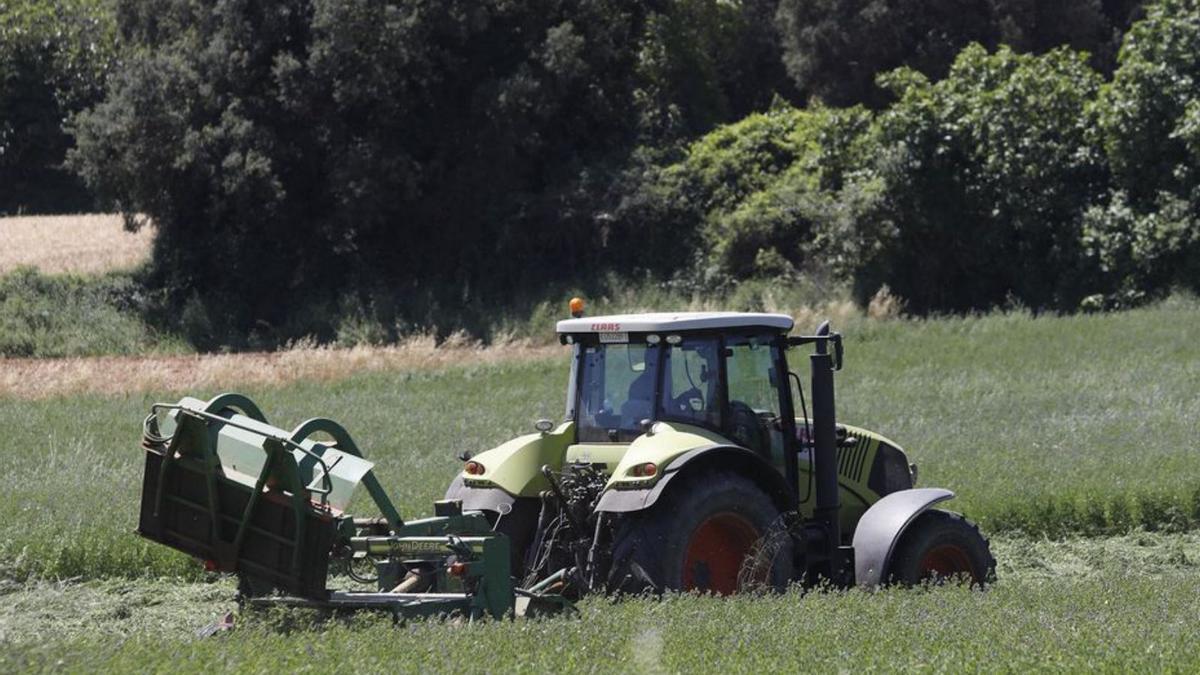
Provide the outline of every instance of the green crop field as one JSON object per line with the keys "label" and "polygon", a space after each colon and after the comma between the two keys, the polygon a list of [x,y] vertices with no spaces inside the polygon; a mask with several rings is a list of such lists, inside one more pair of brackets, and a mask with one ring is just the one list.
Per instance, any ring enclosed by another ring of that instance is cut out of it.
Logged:
{"label": "green crop field", "polygon": [[[419,624],[398,629],[368,617],[315,627],[292,615],[251,618],[242,630],[211,640],[194,640],[193,629],[232,607],[229,583],[206,580],[193,561],[142,542],[132,534],[140,481],[139,424],[151,401],[177,399],[183,392],[0,401],[6,484],[0,495],[0,592],[9,606],[41,609],[0,611],[0,661],[17,668],[158,670],[242,667],[466,670],[839,669],[1020,669],[1027,665],[1194,670],[1200,622],[1194,611],[1200,546],[1188,531],[1200,523],[1200,465],[1194,460],[1200,405],[1200,306],[1192,299],[1177,299],[1153,308],[1108,315],[1034,317],[1020,313],[954,319],[857,323],[848,338],[846,370],[838,376],[840,418],[879,430],[902,444],[921,468],[920,484],[950,487],[960,495],[950,506],[966,513],[996,537],[1001,580],[986,594],[959,589],[799,594],[761,599],[674,598],[663,602],[586,602],[580,618],[474,626]],[[247,391],[278,426],[288,427],[317,414],[341,421],[357,439],[405,514],[427,513],[457,468],[456,451],[484,448],[530,428],[534,419],[561,415],[565,383],[565,358],[531,363],[454,368],[426,373],[374,373],[331,383],[299,383]]]}

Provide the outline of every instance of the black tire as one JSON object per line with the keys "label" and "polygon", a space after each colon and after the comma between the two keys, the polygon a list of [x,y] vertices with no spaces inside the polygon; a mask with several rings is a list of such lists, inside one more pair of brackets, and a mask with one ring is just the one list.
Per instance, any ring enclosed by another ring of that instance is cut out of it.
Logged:
{"label": "black tire", "polygon": [[[644,511],[626,516],[614,536],[612,566],[608,587],[611,593],[629,593],[697,590],[725,595],[738,590],[738,572],[752,546],[777,523],[780,514],[771,499],[752,480],[731,472],[710,472],[677,477],[656,504]],[[759,582],[778,589],[786,588],[792,572],[792,548],[790,538],[784,537],[773,558],[774,563]]]}
{"label": "black tire", "polygon": [[890,582],[905,585],[917,585],[928,581],[935,582],[956,579],[981,587],[994,581],[996,562],[990,551],[989,543],[974,523],[957,513],[933,509],[921,514],[906,530],[893,555],[889,576]]}

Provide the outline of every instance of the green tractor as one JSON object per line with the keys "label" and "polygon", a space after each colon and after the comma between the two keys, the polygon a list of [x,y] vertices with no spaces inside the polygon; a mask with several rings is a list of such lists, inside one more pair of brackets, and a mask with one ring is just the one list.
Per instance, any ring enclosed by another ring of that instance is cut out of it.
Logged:
{"label": "green tractor", "polygon": [[[914,488],[916,470],[900,447],[880,434],[836,422],[833,374],[842,367],[843,340],[825,323],[812,336],[791,336],[793,320],[787,315],[755,313],[643,314],[586,318],[579,312],[556,325],[561,342],[572,349],[564,422],[538,421],[535,432],[474,455],[462,454],[465,466],[445,494],[469,511],[480,511],[510,540],[513,574],[530,585],[558,575],[553,588],[571,596],[586,592],[703,591],[728,594],[751,585],[780,588],[792,581],[866,586],[960,576],[982,585],[994,577],[995,562],[979,529],[961,515],[932,507],[955,496],[948,489]],[[789,368],[789,357],[811,344],[811,416],[799,376]]]}
{"label": "green tractor", "polygon": [[[843,340],[824,323],[813,336],[790,336],[793,320],[778,314],[726,313],[649,314],[586,318],[573,302],[573,319],[558,322],[558,334],[572,354],[564,422],[538,421],[534,432],[475,455],[459,454],[465,465],[429,518],[404,520],[375,476],[374,467],[344,428],[329,419],[312,418],[289,430],[271,425],[256,404],[238,393],[155,405],[143,425],[144,474],[137,534],[202,560],[209,571],[237,574],[242,603],[315,607],[326,610],[378,609],[402,617],[455,614],[469,618],[559,611],[584,593],[655,593],[674,590],[727,594],[751,588],[782,588],[790,583],[876,586],[958,576],[980,585],[993,579],[995,562],[979,529],[960,515],[932,507],[955,496],[945,489],[913,488],[917,471],[897,445],[872,431],[836,423],[833,377],[842,364]],[[789,367],[789,356],[809,346],[811,415],[800,378]],[[379,515],[359,518],[346,512],[357,487],[365,488]],[[335,577],[350,586],[331,590]]]}

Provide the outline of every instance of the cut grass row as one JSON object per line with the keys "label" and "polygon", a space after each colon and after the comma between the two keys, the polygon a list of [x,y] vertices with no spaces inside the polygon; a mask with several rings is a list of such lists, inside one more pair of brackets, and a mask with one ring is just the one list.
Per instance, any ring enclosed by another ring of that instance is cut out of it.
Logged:
{"label": "cut grass row", "polygon": [[[1195,456],[1197,422],[1200,417],[1200,310],[1192,301],[1177,301],[1159,307],[1111,315],[1036,318],[1020,313],[960,319],[864,323],[848,337],[846,370],[839,376],[839,413],[844,420],[877,429],[901,443],[921,467],[921,484],[947,486],[960,495],[950,506],[981,522],[986,531],[1058,536],[1073,533],[1099,534],[1144,529],[1184,530],[1200,525],[1200,466]],[[0,497],[0,564],[8,577],[109,577],[197,575],[195,564],[132,535],[140,482],[139,423],[152,401],[176,399],[181,392],[58,397],[40,401],[0,400],[0,429],[4,429],[6,488]],[[377,464],[381,480],[405,514],[426,514],[458,467],[456,452],[486,448],[530,428],[533,420],[561,415],[566,376],[564,359],[401,373],[369,373],[340,380],[251,387],[248,392],[280,427],[320,414],[342,422]],[[206,397],[217,391],[189,392]]]}
{"label": "cut grass row", "polygon": [[363,615],[322,623],[299,611],[241,614],[234,632],[197,640],[193,631],[233,608],[231,582],[188,584],[157,580],[55,585],[43,582],[9,586],[0,613],[0,665],[15,671],[220,671],[583,672],[833,672],[853,668],[856,672],[1023,671],[1030,668],[1076,671],[1194,672],[1200,664],[1200,617],[1193,609],[1200,586],[1200,538],[1195,534],[1134,536],[1049,542],[1012,537],[997,540],[1001,581],[984,593],[957,587],[912,590],[792,592],[780,596],[731,598],[676,596],[660,601],[587,599],[576,617],[465,625],[421,620],[399,628],[382,616]]}

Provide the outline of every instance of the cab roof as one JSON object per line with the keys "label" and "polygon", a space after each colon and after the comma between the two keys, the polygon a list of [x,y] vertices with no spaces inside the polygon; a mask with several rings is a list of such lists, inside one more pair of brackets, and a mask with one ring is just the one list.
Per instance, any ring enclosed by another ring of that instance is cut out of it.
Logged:
{"label": "cab roof", "polygon": [[603,333],[634,333],[675,332],[755,327],[784,331],[790,331],[795,323],[790,316],[782,314],[727,312],[677,312],[673,313],[649,313],[599,316],[562,320],[557,323],[557,333],[562,334]]}

